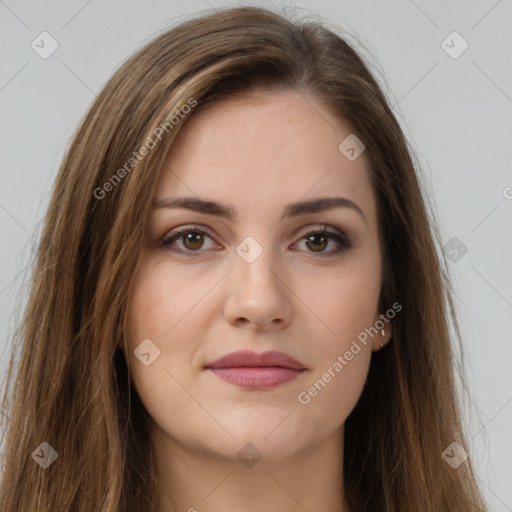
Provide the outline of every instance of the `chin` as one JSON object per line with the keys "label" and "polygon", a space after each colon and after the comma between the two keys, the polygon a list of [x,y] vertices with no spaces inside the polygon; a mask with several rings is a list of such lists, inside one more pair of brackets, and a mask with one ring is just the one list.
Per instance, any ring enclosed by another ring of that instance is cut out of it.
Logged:
{"label": "chin", "polygon": [[[231,437],[221,429],[217,429],[208,436],[209,442],[209,450],[216,453],[216,455],[230,459],[236,458],[243,462],[244,456],[257,458],[261,457],[261,466],[265,466],[264,462],[281,461],[321,442],[322,433],[314,430],[305,425],[297,424],[296,410],[286,417],[293,409],[286,411],[281,410],[272,414],[263,415],[256,409],[247,414],[238,413],[235,417],[228,418],[224,417],[222,424],[233,437]],[[202,436],[203,440],[207,436]]]}

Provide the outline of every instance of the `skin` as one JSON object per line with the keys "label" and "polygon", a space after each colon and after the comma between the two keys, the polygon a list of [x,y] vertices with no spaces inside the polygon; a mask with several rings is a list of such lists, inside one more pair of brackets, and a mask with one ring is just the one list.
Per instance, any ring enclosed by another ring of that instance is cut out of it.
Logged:
{"label": "skin", "polygon": [[[153,204],[170,197],[194,196],[227,204],[239,212],[232,220],[190,210],[163,207],[152,210],[148,228],[147,246],[128,303],[127,344],[132,380],[152,420],[150,434],[153,445],[161,511],[252,511],[289,512],[312,510],[318,512],[349,511],[344,501],[342,468],[344,423],[359,398],[367,376],[372,352],[390,339],[391,323],[386,324],[385,334],[375,335],[306,405],[298,402],[298,393],[306,391],[348,350],[359,334],[379,319],[378,305],[382,267],[375,199],[364,154],[350,162],[337,147],[352,131],[316,99],[293,92],[259,91],[246,96],[225,99],[193,114],[187,121],[167,157],[156,190]],[[203,365],[240,348],[261,352],[273,349],[291,355],[307,368],[297,379],[267,390],[247,390],[223,381]],[[346,197],[358,205],[365,218],[352,208],[342,207],[280,220],[284,208],[291,202],[334,196]],[[345,233],[353,246],[335,255],[325,256],[340,246],[334,239],[317,239],[308,245],[304,232],[327,225],[329,231]],[[182,235],[169,247],[160,243],[172,229],[196,224],[207,232],[202,242],[186,243]],[[149,339],[160,349],[160,355],[147,367],[133,353],[144,339]],[[254,238],[264,251],[250,264],[235,251],[248,235]],[[241,463],[236,453],[249,442],[263,455],[251,468]],[[193,253],[190,257],[170,251],[172,247]]]}

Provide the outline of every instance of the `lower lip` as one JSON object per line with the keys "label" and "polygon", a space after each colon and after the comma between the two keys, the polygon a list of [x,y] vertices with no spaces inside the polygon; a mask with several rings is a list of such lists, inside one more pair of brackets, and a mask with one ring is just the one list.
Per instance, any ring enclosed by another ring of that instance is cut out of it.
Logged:
{"label": "lower lip", "polygon": [[276,387],[299,377],[305,370],[301,370],[281,367],[232,367],[230,368],[212,368],[211,371],[220,378],[225,381],[243,388],[252,389],[266,389]]}

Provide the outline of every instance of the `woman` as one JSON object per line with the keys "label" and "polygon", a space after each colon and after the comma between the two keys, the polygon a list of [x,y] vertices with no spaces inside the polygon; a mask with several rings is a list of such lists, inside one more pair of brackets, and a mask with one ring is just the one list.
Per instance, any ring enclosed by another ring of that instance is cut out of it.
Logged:
{"label": "woman", "polygon": [[486,511],[466,452],[454,382],[448,320],[453,319],[448,279],[436,252],[435,239],[407,142],[381,90],[361,59],[345,41],[318,23],[299,23],[258,7],[227,9],[183,23],[146,46],[120,68],[95,101],[74,138],[57,177],[42,236],[30,297],[19,337],[22,349],[18,371],[4,395],[4,412],[8,416],[0,510],[216,511],[225,510],[396,512]]}

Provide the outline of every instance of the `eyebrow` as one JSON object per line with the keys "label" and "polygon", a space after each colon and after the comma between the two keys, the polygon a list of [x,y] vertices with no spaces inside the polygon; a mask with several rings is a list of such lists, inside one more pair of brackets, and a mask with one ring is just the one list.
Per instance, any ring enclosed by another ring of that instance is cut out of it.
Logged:
{"label": "eyebrow", "polygon": [[[215,201],[194,197],[184,197],[172,198],[163,199],[153,203],[152,210],[163,208],[183,208],[198,212],[217,216],[231,220],[237,217],[237,210],[231,206],[224,205]],[[365,223],[367,220],[361,208],[355,203],[348,198],[340,197],[326,197],[292,203],[287,205],[281,217],[281,220],[287,217],[296,217],[302,215],[330,210],[336,208],[348,208],[354,210],[361,216]]]}

